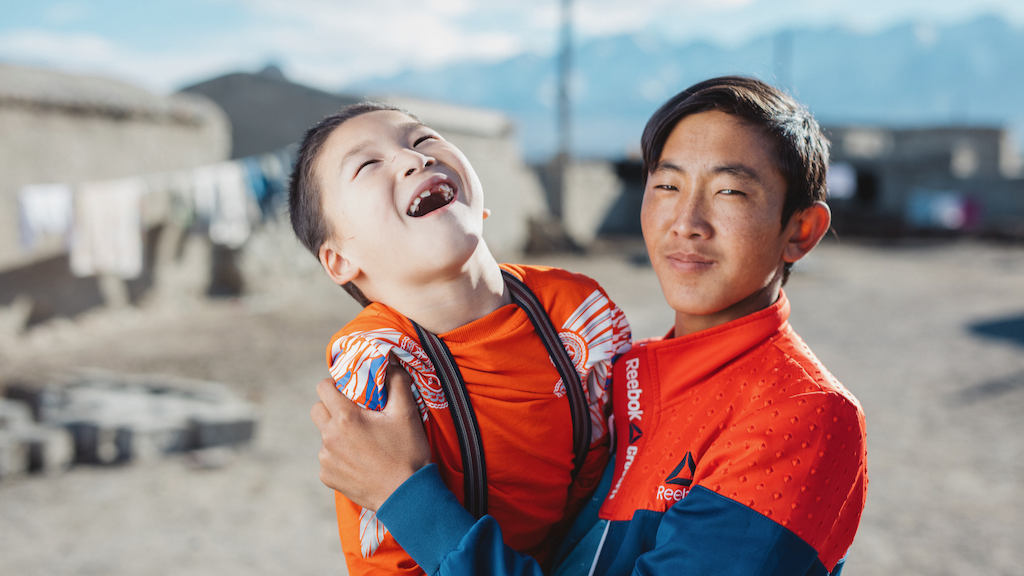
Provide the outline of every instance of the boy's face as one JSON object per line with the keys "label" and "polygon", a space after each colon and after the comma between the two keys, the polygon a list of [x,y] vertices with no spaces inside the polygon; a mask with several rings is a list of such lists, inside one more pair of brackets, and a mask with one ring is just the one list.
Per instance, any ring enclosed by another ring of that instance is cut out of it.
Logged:
{"label": "boy's face", "polygon": [[709,111],[682,118],[667,140],[659,160],[647,181],[641,213],[642,228],[649,255],[669,305],[676,311],[676,337],[722,324],[771,305],[778,296],[786,248],[794,226],[781,227],[781,216],[788,183],[774,163],[769,141],[758,130],[742,123],[737,117],[718,111]]}
{"label": "boy's face", "polygon": [[[467,159],[455,146],[444,140],[432,129],[397,111],[376,111],[360,115],[343,123],[329,136],[315,165],[315,175],[319,179],[324,213],[332,229],[331,237],[325,245],[341,255],[346,267],[334,281],[356,279],[361,289],[372,300],[380,297],[379,287],[385,283],[414,283],[432,280],[447,268],[459,268],[481,243],[483,213],[481,184]],[[350,278],[345,276],[344,270],[357,273]]]}

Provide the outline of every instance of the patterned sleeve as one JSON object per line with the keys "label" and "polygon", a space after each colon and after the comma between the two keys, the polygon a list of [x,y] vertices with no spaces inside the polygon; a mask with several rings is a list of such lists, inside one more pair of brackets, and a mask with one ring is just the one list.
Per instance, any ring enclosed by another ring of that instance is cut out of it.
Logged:
{"label": "patterned sleeve", "polygon": [[418,342],[395,329],[377,329],[351,332],[336,337],[330,347],[330,371],[339,391],[364,408],[381,411],[387,403],[387,392],[385,387],[388,355],[392,354],[409,373],[414,384],[413,393],[424,422],[428,417],[428,408],[447,409],[447,404],[434,368]]}
{"label": "patterned sleeve", "polygon": [[[565,321],[559,331],[559,336],[574,362],[588,396],[592,425],[592,442],[601,439],[607,432],[605,408],[610,401],[609,386],[611,378],[611,366],[616,358],[631,349],[631,333],[627,318],[599,287],[591,293]],[[559,385],[558,391],[564,393],[564,385]]]}

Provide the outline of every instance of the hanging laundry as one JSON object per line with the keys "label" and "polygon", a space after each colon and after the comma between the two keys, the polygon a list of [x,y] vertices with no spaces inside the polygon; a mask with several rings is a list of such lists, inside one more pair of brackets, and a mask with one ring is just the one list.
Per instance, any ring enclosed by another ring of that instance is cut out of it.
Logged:
{"label": "hanging laundry", "polygon": [[288,179],[290,175],[290,154],[284,150],[280,150],[264,154],[258,157],[260,168],[263,174],[266,185],[266,194],[260,202],[260,206],[266,219],[278,219],[286,212]]}
{"label": "hanging laundry", "polygon": [[145,183],[137,177],[117,180],[85,183],[79,186],[75,200],[75,219],[72,231],[70,263],[72,272],[78,276],[89,276],[99,274],[112,274],[128,279],[137,277],[142,272],[143,258],[141,211],[141,197],[145,190]]}
{"label": "hanging laundry", "polygon": [[167,183],[171,197],[171,209],[168,221],[184,229],[188,229],[193,223],[196,217],[195,197],[193,189],[193,176],[192,172],[178,171],[170,174],[168,178]]}
{"label": "hanging laundry", "polygon": [[30,250],[36,247],[43,237],[54,236],[66,238],[71,226],[73,214],[73,193],[70,185],[59,183],[53,184],[36,184],[23,186],[18,192],[19,216],[21,227],[21,242],[24,249]]}
{"label": "hanging laundry", "polygon": [[208,225],[213,218],[217,202],[217,192],[218,170],[219,164],[199,167],[192,171],[192,184],[193,204],[196,218],[203,224]]}
{"label": "hanging laundry", "polygon": [[248,239],[251,231],[251,223],[259,219],[259,209],[254,200],[246,169],[240,162],[232,161],[202,167],[194,171],[194,197],[196,217],[209,223],[209,237],[214,243],[237,249]]}
{"label": "hanging laundry", "polygon": [[254,197],[258,203],[262,203],[268,192],[267,183],[259,158],[255,156],[250,156],[238,160],[245,168],[248,183],[250,187]]}

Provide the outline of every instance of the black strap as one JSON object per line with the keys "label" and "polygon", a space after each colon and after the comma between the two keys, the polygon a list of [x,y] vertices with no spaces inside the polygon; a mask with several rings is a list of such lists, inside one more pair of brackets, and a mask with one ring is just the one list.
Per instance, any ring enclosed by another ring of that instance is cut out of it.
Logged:
{"label": "black strap", "polygon": [[487,488],[485,460],[479,426],[461,373],[449,349],[440,338],[410,320],[415,328],[420,341],[428,357],[435,368],[452,416],[459,441],[464,471],[464,507],[478,519],[487,513]]}
{"label": "black strap", "polygon": [[[464,484],[464,500],[466,509],[478,519],[487,513],[487,488],[485,460],[479,426],[461,373],[449,349],[439,337],[410,320],[429,359],[434,366],[452,416],[458,437],[463,464]],[[571,478],[575,480],[583,466],[590,446],[591,420],[582,381],[544,308],[528,286],[509,272],[502,270],[505,282],[509,288],[512,300],[525,312],[544,344],[553,363],[561,376],[569,402],[573,427],[574,467]]]}
{"label": "black strap", "polygon": [[588,404],[582,381],[552,322],[536,296],[525,283],[509,272],[503,269],[505,284],[509,287],[512,299],[527,315],[543,342],[553,363],[561,376],[569,400],[574,436],[574,468],[571,476],[574,481],[582,468],[589,450],[591,434],[591,422]]}

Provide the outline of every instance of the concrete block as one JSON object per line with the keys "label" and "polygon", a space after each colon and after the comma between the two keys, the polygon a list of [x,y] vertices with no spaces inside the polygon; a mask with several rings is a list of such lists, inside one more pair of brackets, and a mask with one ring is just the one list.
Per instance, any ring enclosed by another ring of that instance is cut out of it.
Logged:
{"label": "concrete block", "polygon": [[71,462],[73,450],[70,434],[61,428],[49,427],[37,424],[32,417],[32,407],[26,402],[0,398],[0,478],[28,473],[42,473],[58,471],[66,468]]}
{"label": "concrete block", "polygon": [[65,427],[73,439],[73,459],[74,463],[108,465],[151,460],[170,453],[239,445],[253,440],[256,423],[255,412],[250,404],[240,399],[221,384],[156,375],[124,375],[94,373],[76,377],[64,386],[33,390],[22,387],[7,392],[28,399],[22,419],[30,417],[27,406],[33,406],[47,425]]}

